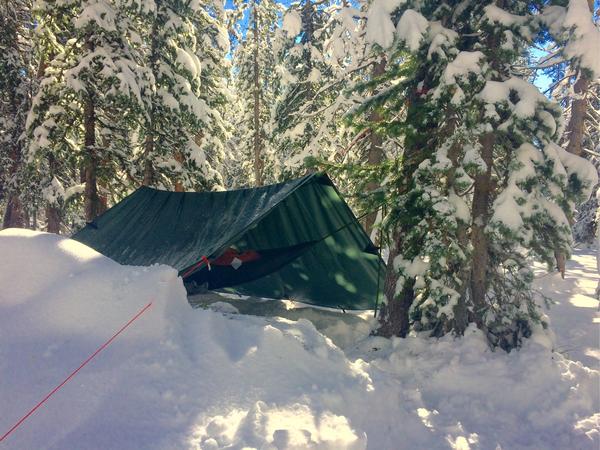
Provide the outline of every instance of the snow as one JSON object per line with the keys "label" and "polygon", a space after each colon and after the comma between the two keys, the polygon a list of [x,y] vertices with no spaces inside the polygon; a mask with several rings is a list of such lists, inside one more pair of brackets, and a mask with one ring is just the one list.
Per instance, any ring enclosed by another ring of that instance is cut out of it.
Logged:
{"label": "snow", "polygon": [[302,30],[302,19],[299,12],[295,9],[291,9],[283,16],[282,30],[286,32],[290,37],[294,37],[298,35]]}
{"label": "snow", "polygon": [[[532,84],[522,79],[516,77],[512,77],[503,82],[488,80],[482,90],[478,95],[484,102],[492,104],[509,101],[509,96],[511,91],[515,91],[518,95],[518,99],[515,104],[510,103],[514,113],[518,117],[524,119],[533,117],[536,113],[538,105],[545,105],[548,101],[539,90]],[[550,126],[548,117],[544,117],[547,126]]]}
{"label": "snow", "polygon": [[392,20],[391,15],[397,7],[404,2],[401,0],[374,0],[371,4],[366,15],[367,21],[365,31],[365,38],[368,43],[378,45],[385,49],[389,48],[393,44],[395,37],[395,28]]}
{"label": "snow", "polygon": [[575,257],[567,262],[564,281],[559,272],[547,273],[541,264],[534,267],[536,277],[535,286],[541,293],[557,302],[549,312],[551,316],[551,327],[557,336],[556,350],[570,358],[581,362],[591,368],[600,368],[600,318],[599,301],[594,296],[598,276],[595,270],[596,258],[593,247],[575,250]]}
{"label": "snow", "polygon": [[199,60],[197,56],[190,52],[185,49],[175,46],[176,54],[176,62],[182,67],[190,74],[192,78],[199,78],[201,71],[201,65]]}
{"label": "snow", "polygon": [[567,44],[565,50],[565,56],[568,58],[579,58],[582,66],[592,71],[595,77],[600,77],[600,30],[593,20],[592,15],[589,9],[587,0],[570,0],[564,18],[563,26],[568,29],[573,29],[573,38]]}
{"label": "snow", "polygon": [[211,309],[191,309],[176,271],[166,266],[138,267],[120,266],[77,242],[51,234],[11,229],[0,231],[0,337],[0,436],[149,301],[153,306],[1,443],[4,449],[215,449],[219,448],[302,449],[495,449],[597,449],[600,442],[599,410],[598,321],[592,317],[598,303],[591,297],[597,276],[591,251],[579,252],[568,267],[564,283],[557,275],[540,276],[540,287],[561,301],[551,313],[558,352],[552,352],[549,336],[539,331],[517,352],[490,351],[482,334],[472,327],[461,340],[449,336],[436,340],[420,335],[390,340],[367,335],[372,319],[326,311],[282,308],[294,319],[245,315],[241,300],[233,308],[214,302]]}
{"label": "snow", "polygon": [[449,62],[444,71],[442,76],[442,80],[446,85],[456,84],[458,80],[467,76],[471,73],[479,74],[485,69],[482,65],[481,60],[485,60],[485,57],[483,53],[479,51],[472,52],[464,51],[460,51],[453,61]]}
{"label": "snow", "polygon": [[116,18],[116,13],[112,6],[107,2],[103,0],[96,1],[92,0],[84,2],[83,1],[84,7],[78,17],[74,21],[75,27],[82,29],[94,23],[100,28],[107,31],[116,31],[116,26],[115,22]]}
{"label": "snow", "polygon": [[406,45],[409,50],[414,52],[418,50],[421,41],[428,29],[429,23],[421,14],[414,10],[408,9],[403,14],[398,23],[396,30],[397,35],[400,40],[405,42]]}
{"label": "snow", "polygon": [[514,15],[499,7],[494,4],[484,6],[485,16],[489,21],[493,23],[497,23],[506,27],[512,27],[518,25],[522,25],[526,23],[527,19],[526,17]]}

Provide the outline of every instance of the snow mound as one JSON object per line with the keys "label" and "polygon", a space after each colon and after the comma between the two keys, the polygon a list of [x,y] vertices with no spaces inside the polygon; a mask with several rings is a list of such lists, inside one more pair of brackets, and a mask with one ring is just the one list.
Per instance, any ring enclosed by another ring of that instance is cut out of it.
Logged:
{"label": "snow mound", "polygon": [[[464,339],[445,338],[436,341],[421,335],[391,341],[354,332],[345,324],[320,327],[346,346],[346,353],[315,328],[318,312],[312,311],[311,320],[254,317],[238,314],[224,304],[213,306],[219,311],[192,309],[175,270],[166,266],[138,267],[121,266],[78,243],[55,235],[19,230],[0,230],[0,406],[0,436],[150,301],[153,305],[5,440],[1,449],[268,449],[480,449],[496,448],[513,449],[596,449],[600,440],[599,372],[552,352],[544,339],[529,340],[520,352],[490,352],[481,333],[472,328]],[[360,342],[349,342],[360,334]]]}
{"label": "snow mound", "polygon": [[[263,448],[301,448],[306,442],[315,448],[365,448],[365,435],[355,432],[344,416],[330,411],[318,397],[323,391],[343,403],[342,395],[332,393],[341,388],[363,390],[367,379],[361,371],[355,371],[345,355],[307,321],[267,320],[192,309],[187,300],[185,289],[175,270],[167,266],[137,267],[120,266],[80,243],[51,234],[12,229],[0,231],[0,329],[0,436],[150,301],[153,305],[3,442],[3,449],[133,449],[209,449],[213,442]],[[219,417],[237,417],[242,410],[247,412],[234,436],[228,437],[235,421],[219,432]]]}

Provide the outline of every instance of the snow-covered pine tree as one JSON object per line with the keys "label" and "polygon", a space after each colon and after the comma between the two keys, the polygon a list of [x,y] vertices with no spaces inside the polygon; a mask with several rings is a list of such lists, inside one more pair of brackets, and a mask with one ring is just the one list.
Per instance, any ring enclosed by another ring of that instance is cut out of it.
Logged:
{"label": "snow-covered pine tree", "polygon": [[304,161],[306,157],[329,159],[343,144],[345,135],[341,116],[349,109],[349,100],[344,94],[350,79],[346,71],[340,69],[327,47],[338,24],[333,20],[339,8],[334,2],[316,2],[312,0],[305,0],[290,5],[283,17],[282,27],[277,34],[278,71],[281,77],[281,92],[273,109],[274,139],[279,164],[282,168],[284,178],[291,175],[297,175],[305,171]]}
{"label": "snow-covered pine tree", "polygon": [[135,123],[136,113],[142,106],[134,50],[127,39],[129,22],[125,20],[122,8],[126,5],[119,0],[76,0],[58,3],[42,0],[36,3],[40,34],[51,49],[41,56],[41,65],[45,69],[28,120],[28,128],[32,141],[29,149],[31,161],[35,162],[41,175],[46,173],[43,191],[47,202],[63,206],[71,195],[80,191],[83,182],[85,220],[91,221],[105,208],[116,178],[115,174],[121,162],[127,162],[131,157],[129,133]]}
{"label": "snow-covered pine tree", "polygon": [[34,79],[33,68],[30,63],[34,52],[31,43],[31,0],[18,0],[14,1],[0,0],[0,51],[1,55],[0,60],[0,203],[4,208],[2,227],[27,227],[26,211],[23,202],[25,176],[23,152],[25,141],[24,136],[26,115],[29,108]]}
{"label": "snow-covered pine tree", "polygon": [[[566,2],[549,2],[545,7],[540,19],[549,29],[550,38],[549,54],[544,56],[540,64],[553,81],[551,88],[552,96],[563,106],[566,126],[566,130],[561,140],[561,146],[571,153],[588,158],[600,168],[600,161],[598,157],[600,118],[600,60],[592,55],[600,55],[600,30],[593,17],[594,0],[570,0]],[[591,244],[594,240],[596,224],[595,220],[597,204],[596,197],[593,195],[579,207],[574,222],[574,237],[576,242]],[[564,272],[564,259],[559,254],[558,261],[559,268]]]}
{"label": "snow-covered pine tree", "polygon": [[[178,0],[148,0],[141,3],[142,21],[140,35],[143,43],[140,65],[146,68],[146,78],[141,88],[141,94],[144,105],[139,136],[142,149],[138,154],[134,176],[146,185],[173,187],[178,191],[187,190],[210,189],[221,184],[220,176],[212,165],[218,165],[218,161],[211,161],[206,152],[207,142],[202,140],[200,133],[204,130],[216,138],[222,123],[217,123],[218,115],[210,116],[207,101],[210,95],[215,95],[212,101],[219,102],[218,97],[222,92],[207,91],[203,99],[201,92],[201,58],[214,61],[216,54],[222,54],[226,47],[221,35],[218,13],[221,6],[215,1],[182,2]],[[217,76],[220,69],[213,66],[208,69]]]}
{"label": "snow-covered pine tree", "polygon": [[212,181],[211,188],[221,188],[225,186],[224,174],[225,170],[223,166],[228,158],[226,144],[231,138],[233,129],[227,118],[227,113],[233,101],[233,95],[229,87],[228,81],[231,69],[231,63],[227,56],[230,51],[230,44],[227,26],[227,19],[223,0],[209,0],[204,4],[195,22],[195,26],[198,32],[197,54],[201,63],[201,88],[198,96],[207,106],[208,121],[203,124],[195,140],[209,162],[203,166],[208,170],[203,175],[203,179]]}
{"label": "snow-covered pine tree", "polygon": [[266,182],[274,180],[277,176],[271,144],[272,127],[271,122],[271,108],[274,104],[279,86],[279,78],[275,71],[274,37],[281,9],[274,0],[237,0],[235,4],[239,16],[247,18],[247,29],[237,31],[233,73],[235,94],[242,114],[234,124],[236,135],[235,140],[240,144],[240,151],[245,157],[253,159],[253,184],[260,186]]}
{"label": "snow-covered pine tree", "polygon": [[555,142],[560,136],[560,108],[546,99],[532,84],[516,75],[512,66],[532,42],[538,30],[538,23],[531,13],[544,6],[542,1],[467,1],[452,2],[416,1],[386,3],[374,2],[372,6],[382,8],[378,14],[371,13],[369,18],[378,17],[378,29],[387,34],[389,45],[412,52],[415,71],[397,84],[397,92],[405,96],[406,118],[390,125],[403,141],[404,146],[400,171],[390,173],[386,187],[396,199],[390,217],[395,225],[385,288],[387,302],[380,315],[382,335],[405,335],[409,329],[428,330],[435,336],[450,332],[462,334],[469,322],[475,322],[486,334],[491,344],[508,350],[516,346],[543,322],[531,288],[532,274],[528,257],[534,255],[551,265],[556,247],[567,253],[571,239],[568,218],[576,201],[588,193],[596,172],[586,160],[562,150]]}

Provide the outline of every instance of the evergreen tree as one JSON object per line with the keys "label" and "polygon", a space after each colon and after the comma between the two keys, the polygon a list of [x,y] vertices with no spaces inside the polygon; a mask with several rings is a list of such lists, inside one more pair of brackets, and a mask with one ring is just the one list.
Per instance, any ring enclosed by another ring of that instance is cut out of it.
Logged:
{"label": "evergreen tree", "polygon": [[[566,130],[561,139],[561,145],[569,152],[587,158],[600,167],[597,150],[600,144],[599,130],[600,116],[600,60],[590,56],[600,54],[600,30],[593,17],[593,0],[572,0],[568,2],[550,2],[544,10],[540,20],[549,28],[549,37],[548,54],[538,63],[552,80],[551,94],[563,107],[566,126]],[[574,235],[576,242],[593,243],[596,224],[595,220],[597,204],[596,198],[593,194],[590,199],[581,205],[574,220]],[[564,274],[564,255],[557,255],[557,265]]]}
{"label": "evergreen tree", "polygon": [[126,38],[128,31],[120,7],[122,3],[99,0],[84,0],[60,3],[38,1],[37,17],[43,29],[42,38],[54,47],[41,56],[44,73],[27,123],[31,137],[30,158],[36,161],[39,173],[46,173],[44,190],[46,202],[65,204],[70,194],[79,191],[79,183],[83,182],[85,220],[91,221],[107,207],[108,198],[113,188],[114,175],[119,162],[130,160],[131,152],[128,136],[136,117],[135,113],[142,105],[134,50]]}
{"label": "evergreen tree", "polygon": [[26,191],[24,184],[25,172],[23,152],[25,142],[24,137],[26,113],[30,105],[33,79],[31,61],[33,52],[30,29],[32,23],[31,14],[31,2],[27,0],[10,1],[0,0],[0,26],[2,30],[0,37],[0,99],[0,205],[4,205],[3,227],[23,227],[28,225],[23,197]]}
{"label": "evergreen tree", "polygon": [[276,179],[277,175],[271,143],[272,128],[270,120],[271,116],[271,107],[274,103],[279,88],[278,77],[275,70],[274,38],[280,11],[280,7],[272,0],[236,1],[237,13],[248,19],[246,32],[237,31],[237,44],[234,54],[234,88],[242,113],[234,125],[243,156],[253,160],[253,175],[254,185],[260,186],[266,182]]}
{"label": "evergreen tree", "polygon": [[281,75],[281,93],[273,110],[274,133],[277,156],[285,175],[303,171],[303,165],[306,157],[328,158],[332,155],[344,135],[343,131],[339,104],[347,85],[346,80],[338,78],[343,72],[334,70],[331,57],[328,53],[326,46],[333,30],[330,16],[334,10],[321,2],[317,5],[313,0],[305,0],[291,5],[284,15],[282,29],[278,31],[276,48],[278,52],[278,70]]}
{"label": "evergreen tree", "polygon": [[[176,0],[154,0],[147,3],[143,11],[142,36],[148,44],[143,50],[141,63],[147,70],[141,92],[144,106],[139,137],[143,147],[136,165],[141,168],[135,175],[141,174],[144,185],[173,186],[177,190],[211,189],[222,182],[207,155],[206,147],[210,141],[199,133],[209,133],[215,137],[223,134],[216,110],[211,117],[207,100],[218,103],[221,92],[215,92],[215,84],[202,98],[202,80],[201,57],[209,68],[206,79],[213,75],[222,76],[222,69],[214,67],[215,57],[227,50],[218,19],[218,4],[211,2],[183,2]],[[218,148],[214,155],[218,166]]]}
{"label": "evergreen tree", "polygon": [[232,103],[232,93],[229,87],[228,81],[231,69],[231,64],[227,57],[230,51],[230,43],[227,28],[227,19],[222,0],[211,0],[204,5],[198,16],[195,26],[199,33],[197,53],[202,66],[199,98],[207,104],[208,121],[202,125],[200,132],[196,136],[196,142],[204,154],[208,164],[204,164],[205,171],[202,175],[205,180],[213,180],[213,187],[221,188],[225,185],[224,174],[224,165],[227,158],[226,142],[232,137],[233,129],[227,118],[227,113]]}
{"label": "evergreen tree", "polygon": [[393,239],[385,288],[387,302],[380,315],[382,335],[405,335],[410,328],[430,330],[435,336],[450,332],[462,334],[469,322],[474,322],[485,332],[492,345],[508,349],[516,346],[543,322],[531,288],[532,274],[527,257],[533,255],[550,264],[553,260],[555,248],[568,253],[570,241],[569,217],[577,200],[581,200],[594,182],[595,171],[586,161],[563,150],[555,142],[560,136],[560,107],[545,98],[532,84],[516,75],[512,67],[531,44],[540,26],[531,13],[543,6],[541,2],[523,1],[506,3],[488,2],[406,2],[401,5],[375,1],[368,18],[376,21],[378,44],[411,53],[416,70],[394,86],[395,95],[384,99],[393,105],[403,102],[407,105],[404,119],[389,123],[388,132],[403,140],[403,153],[397,171],[393,164],[385,186],[394,200],[390,218]]}

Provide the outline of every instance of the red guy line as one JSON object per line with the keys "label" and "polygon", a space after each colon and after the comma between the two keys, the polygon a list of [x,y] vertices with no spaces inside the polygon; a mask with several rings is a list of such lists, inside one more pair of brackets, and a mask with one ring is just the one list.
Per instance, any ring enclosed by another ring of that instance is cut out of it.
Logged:
{"label": "red guy line", "polygon": [[84,366],[109,345],[130,325],[146,311],[152,306],[152,301],[143,308],[131,319],[108,340],[92,354],[76,369],[56,387],[50,392],[36,405],[14,425],[0,438],[0,443],[6,438],[28,418],[50,398],[55,393],[76,375]]}
{"label": "red guy line", "polygon": [[206,256],[202,254],[201,260],[196,264],[189,268],[181,277],[184,278],[188,277],[191,273],[195,271],[196,269],[206,263],[210,271],[211,267],[210,262]]}

